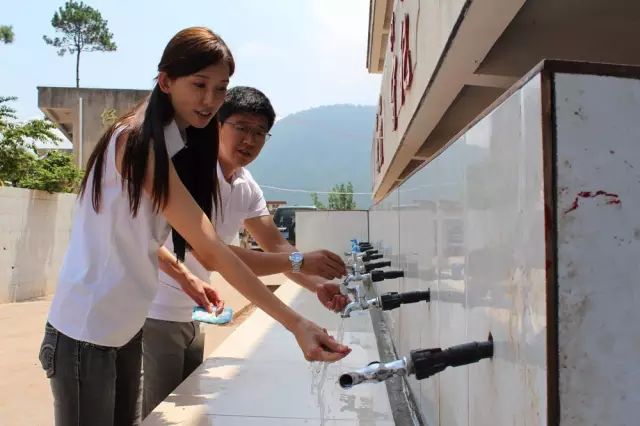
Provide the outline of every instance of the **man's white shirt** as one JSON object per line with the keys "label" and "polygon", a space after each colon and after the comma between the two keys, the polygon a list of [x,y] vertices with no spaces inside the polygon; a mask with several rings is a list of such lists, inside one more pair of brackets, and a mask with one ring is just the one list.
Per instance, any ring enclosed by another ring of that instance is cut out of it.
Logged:
{"label": "man's white shirt", "polygon": [[[235,173],[230,184],[225,180],[219,163],[217,164],[217,172],[220,191],[220,204],[213,219],[218,236],[227,244],[231,243],[237,236],[239,230],[245,219],[269,215],[263,193],[259,186],[253,178],[248,170],[241,168]],[[187,322],[192,321],[193,300],[182,291],[180,284],[164,272],[160,270],[158,290],[155,298],[149,310],[148,318],[170,321]],[[211,273],[198,262],[191,252],[187,251],[184,264],[192,273],[205,282],[209,282]],[[170,234],[164,245],[173,254],[172,238]]]}

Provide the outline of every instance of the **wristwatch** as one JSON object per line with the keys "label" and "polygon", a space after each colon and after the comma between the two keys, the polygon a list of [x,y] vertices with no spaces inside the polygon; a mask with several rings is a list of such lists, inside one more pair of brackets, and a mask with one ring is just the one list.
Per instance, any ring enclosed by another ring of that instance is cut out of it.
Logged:
{"label": "wristwatch", "polygon": [[292,267],[292,272],[300,272],[304,257],[302,252],[293,252],[289,255],[289,259],[291,263]]}

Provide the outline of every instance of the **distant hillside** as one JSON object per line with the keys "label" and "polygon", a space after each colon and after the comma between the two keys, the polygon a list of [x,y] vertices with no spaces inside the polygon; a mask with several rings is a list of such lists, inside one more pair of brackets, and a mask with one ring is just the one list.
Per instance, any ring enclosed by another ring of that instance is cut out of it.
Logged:
{"label": "distant hillside", "polygon": [[[330,191],[335,184],[351,181],[354,186],[354,192],[371,192],[370,152],[375,118],[375,106],[333,105],[315,108],[287,116],[277,122],[271,132],[273,136],[266,144],[258,159],[248,167],[259,184],[279,187],[317,191]],[[289,192],[264,188],[266,200],[285,200],[291,205],[312,205],[311,198],[307,193]],[[371,200],[371,195],[356,196],[357,208],[369,208]],[[321,194],[320,199],[326,204],[327,196]]]}

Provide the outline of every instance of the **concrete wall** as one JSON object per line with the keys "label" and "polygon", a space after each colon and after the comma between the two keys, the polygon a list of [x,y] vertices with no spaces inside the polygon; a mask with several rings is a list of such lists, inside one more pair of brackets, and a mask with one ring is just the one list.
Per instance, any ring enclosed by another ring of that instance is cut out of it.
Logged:
{"label": "concrete wall", "polygon": [[640,69],[635,72],[635,78],[566,74],[557,74],[555,80],[555,114],[557,125],[556,191],[557,203],[557,302],[560,424],[565,425],[584,425],[589,424],[628,425],[639,423],[637,409],[640,405],[640,371],[637,362],[640,345],[640,287],[638,278],[640,253],[640,144]]}
{"label": "concrete wall", "polygon": [[428,304],[411,304],[385,314],[399,356],[407,355],[411,350],[438,347],[444,348],[472,341],[484,341],[492,332],[496,346],[495,359],[468,366],[449,368],[433,377],[419,381],[412,377],[407,380],[426,424],[461,425],[543,425],[546,420],[545,308],[544,215],[540,202],[542,191],[542,139],[540,78],[532,81],[472,128],[431,163],[410,178],[371,212],[371,242],[382,249],[395,267],[405,271],[405,279],[377,284],[377,292],[394,291],[432,290],[432,301]]}
{"label": "concrete wall", "polygon": [[54,293],[59,270],[68,244],[73,208],[76,198],[76,194],[51,194],[44,192],[16,188],[0,187],[0,303],[21,301]]}
{"label": "concrete wall", "polygon": [[[68,243],[74,204],[76,199],[76,194],[50,194],[46,192],[0,186],[0,303],[16,302],[53,294],[56,288],[58,273],[61,266]],[[237,312],[249,305],[249,301],[230,285],[217,273],[212,273],[211,282],[228,305]],[[275,275],[260,278],[268,285],[281,285],[285,277]]]}
{"label": "concrete wall", "polygon": [[[124,114],[148,95],[149,91],[143,90],[73,88],[58,87],[38,87],[39,96],[38,103],[40,108],[49,118],[55,122],[72,141],[74,148],[74,155],[77,161],[82,150],[82,167],[84,167],[94,147],[108,126],[103,123],[102,115],[105,110],[114,109],[117,116]],[[79,109],[79,98],[83,98],[83,111],[82,148],[80,148]]]}
{"label": "concrete wall", "polygon": [[638,145],[640,104],[640,69],[629,79],[629,69],[616,71],[625,78],[544,71],[535,76],[466,131],[430,163],[416,173],[370,211],[370,241],[406,274],[404,279],[376,285],[378,292],[393,291],[431,290],[432,300],[428,305],[408,305],[384,315],[399,356],[407,355],[410,350],[434,347],[444,348],[472,341],[484,341],[491,332],[496,349],[492,360],[445,370],[426,380],[407,378],[426,425],[533,425],[636,424],[639,382],[635,357],[640,339],[637,278],[640,249],[638,165],[640,161]]}
{"label": "concrete wall", "polygon": [[341,256],[350,248],[350,240],[354,238],[364,241],[368,240],[368,212],[360,210],[340,211],[321,210],[315,211],[296,211],[296,247],[303,252],[312,250],[327,249]]}

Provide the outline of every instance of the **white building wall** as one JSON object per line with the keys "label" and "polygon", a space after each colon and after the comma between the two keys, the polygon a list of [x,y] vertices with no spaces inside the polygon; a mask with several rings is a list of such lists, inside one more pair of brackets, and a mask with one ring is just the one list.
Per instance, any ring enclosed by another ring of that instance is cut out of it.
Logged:
{"label": "white building wall", "polygon": [[327,249],[341,256],[350,249],[350,240],[354,238],[365,242],[368,238],[368,212],[364,210],[346,210],[342,211],[322,210],[310,210],[308,211],[296,211],[295,227],[296,233],[296,247],[303,252],[312,250]]}
{"label": "white building wall", "polygon": [[[399,258],[406,275],[400,287],[401,291],[432,289],[432,300],[429,305],[417,304],[402,307],[391,314],[397,320],[395,342],[399,355],[407,355],[410,350],[434,347],[447,347],[471,341],[484,341],[492,333],[496,347],[495,359],[466,367],[450,368],[436,376],[420,381],[408,379],[426,423],[452,425],[545,424],[544,405],[546,401],[546,372],[544,363],[531,362],[545,359],[544,339],[538,345],[528,346],[532,337],[544,331],[544,327],[545,297],[544,250],[544,217],[540,202],[542,195],[542,140],[540,77],[531,81],[454,143],[432,162],[400,186],[390,198],[399,197],[399,236],[381,236],[372,226],[371,241],[378,242],[385,238],[399,239]],[[384,206],[377,206],[377,210],[371,213],[372,221],[384,215]],[[378,228],[394,228],[393,219]],[[498,386],[503,397],[495,398]]]}
{"label": "white building wall", "polygon": [[561,419],[563,425],[638,425],[637,410],[640,405],[640,369],[637,364],[640,347],[640,166],[640,79],[598,76],[558,74],[555,81],[557,136],[557,225],[559,349],[559,374]]}
{"label": "white building wall", "polygon": [[640,378],[636,364],[640,341],[640,289],[638,285],[640,249],[640,73],[637,78],[568,74],[544,70],[504,100],[370,212],[370,241],[405,271],[405,279],[378,284],[378,292],[432,289],[432,303],[404,306],[385,315],[399,356],[408,354],[410,350],[437,347],[444,348],[471,341],[484,341],[491,332],[495,346],[494,358],[464,367],[452,368],[419,383],[411,376],[408,381],[426,424],[467,425],[543,425],[549,422],[565,425],[636,425],[636,411],[640,401]]}

